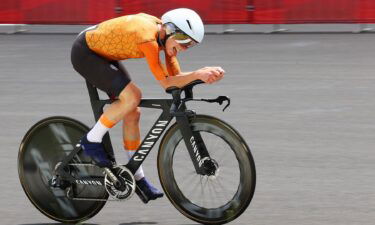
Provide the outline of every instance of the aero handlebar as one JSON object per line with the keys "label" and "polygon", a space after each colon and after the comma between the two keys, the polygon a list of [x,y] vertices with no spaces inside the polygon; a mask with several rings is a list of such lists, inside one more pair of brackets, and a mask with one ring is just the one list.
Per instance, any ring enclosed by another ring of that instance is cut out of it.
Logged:
{"label": "aero handlebar", "polygon": [[167,93],[172,94],[173,100],[170,110],[170,112],[173,116],[173,113],[174,115],[181,105],[181,94],[183,90],[185,93],[185,97],[184,101],[193,99],[193,95],[192,90],[194,86],[200,84],[204,83],[203,81],[199,80],[195,80],[181,88],[174,86],[167,88],[166,91]]}

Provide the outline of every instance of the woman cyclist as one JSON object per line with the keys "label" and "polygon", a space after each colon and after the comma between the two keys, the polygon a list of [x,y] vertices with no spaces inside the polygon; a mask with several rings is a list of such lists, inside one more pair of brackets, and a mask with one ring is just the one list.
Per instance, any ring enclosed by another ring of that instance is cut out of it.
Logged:
{"label": "woman cyclist", "polygon": [[[204,34],[204,27],[201,19],[197,13],[189,9],[182,8],[169,11],[162,16],[161,20],[153,16],[142,13],[124,16],[105,21],[95,26],[89,28],[80,33],[74,42],[71,53],[71,59],[74,69],[90,83],[114,98],[118,99],[107,108],[98,121],[92,128],[81,140],[81,145],[85,153],[92,158],[95,163],[102,167],[110,167],[112,163],[105,151],[101,140],[107,131],[122,120],[123,122],[123,142],[129,160],[140,144],[140,130],[139,126],[140,112],[138,107],[141,97],[141,91],[131,79],[127,71],[119,61],[132,58],[146,58],[150,69],[156,79],[164,89],[173,86],[182,87],[191,82],[198,79],[210,84],[223,78],[224,70],[220,67],[206,67],[190,72],[182,72],[176,57],[178,52],[186,50],[202,41]],[[137,184],[151,201],[162,196],[164,194],[156,188],[145,178],[142,167],[140,167],[135,174]],[[161,61],[158,54],[162,49],[165,54],[165,66]]]}

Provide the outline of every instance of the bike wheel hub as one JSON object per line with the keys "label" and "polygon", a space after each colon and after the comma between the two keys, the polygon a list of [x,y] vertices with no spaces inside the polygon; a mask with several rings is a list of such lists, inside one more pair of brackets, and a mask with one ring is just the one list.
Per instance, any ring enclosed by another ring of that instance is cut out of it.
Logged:
{"label": "bike wheel hub", "polygon": [[213,177],[217,177],[219,172],[219,166],[215,159],[210,158],[206,158],[203,163],[204,172],[206,176]]}

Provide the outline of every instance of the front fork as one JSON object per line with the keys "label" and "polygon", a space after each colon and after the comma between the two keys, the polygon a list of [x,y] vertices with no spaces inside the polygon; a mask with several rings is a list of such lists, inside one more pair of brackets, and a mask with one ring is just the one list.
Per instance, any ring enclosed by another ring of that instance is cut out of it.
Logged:
{"label": "front fork", "polygon": [[207,162],[211,159],[208,152],[205,144],[199,131],[194,131],[191,124],[191,120],[195,117],[195,112],[190,110],[181,110],[182,112],[175,115],[177,123],[182,134],[185,144],[187,148],[197,174],[203,175],[207,175],[211,174],[210,168],[206,167]]}

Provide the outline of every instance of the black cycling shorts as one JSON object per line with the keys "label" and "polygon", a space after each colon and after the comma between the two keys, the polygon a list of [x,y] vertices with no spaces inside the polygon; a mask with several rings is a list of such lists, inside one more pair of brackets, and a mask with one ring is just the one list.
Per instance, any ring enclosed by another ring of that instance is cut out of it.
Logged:
{"label": "black cycling shorts", "polygon": [[112,97],[118,97],[120,93],[127,85],[131,81],[128,73],[124,67],[117,61],[112,61],[105,58],[97,54],[88,47],[85,36],[86,32],[82,32],[76,39],[72,47],[71,54],[71,61],[75,70],[81,75],[90,83],[101,90],[105,92]]}

